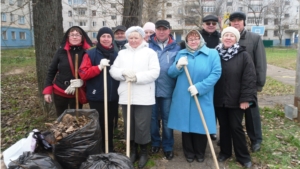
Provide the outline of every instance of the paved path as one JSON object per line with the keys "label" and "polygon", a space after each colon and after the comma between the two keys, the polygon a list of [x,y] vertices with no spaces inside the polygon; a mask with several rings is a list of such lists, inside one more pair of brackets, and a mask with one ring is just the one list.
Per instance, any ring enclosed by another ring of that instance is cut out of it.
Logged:
{"label": "paved path", "polygon": [[[215,169],[215,163],[214,163],[210,148],[208,144],[207,145],[205,157],[205,161],[202,163],[195,161],[191,163],[188,163],[185,158],[182,149],[181,136],[181,132],[177,131],[174,131],[174,141],[175,139],[174,147],[174,151],[175,157],[169,161],[164,158],[155,161],[156,166],[150,169]],[[267,75],[281,82],[286,84],[295,85],[295,78],[296,72],[292,70],[289,70],[278,67],[271,65],[267,65]],[[283,96],[258,96],[260,107],[266,106],[271,107],[277,104],[292,104],[293,102],[294,95],[287,95]],[[212,141],[213,143],[215,153],[218,154],[221,149],[216,145],[216,141]],[[218,163],[220,168],[221,169],[225,169],[226,164],[222,163]],[[255,165],[251,168],[257,168]]]}

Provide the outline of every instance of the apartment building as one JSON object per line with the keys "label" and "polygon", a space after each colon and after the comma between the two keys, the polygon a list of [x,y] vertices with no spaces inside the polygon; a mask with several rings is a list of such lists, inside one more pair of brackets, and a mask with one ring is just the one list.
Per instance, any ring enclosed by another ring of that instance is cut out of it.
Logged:
{"label": "apartment building", "polygon": [[24,3],[24,1],[22,0],[1,0],[1,49],[15,48],[30,47],[34,46],[34,41],[32,24],[31,9],[31,4],[30,2]]}

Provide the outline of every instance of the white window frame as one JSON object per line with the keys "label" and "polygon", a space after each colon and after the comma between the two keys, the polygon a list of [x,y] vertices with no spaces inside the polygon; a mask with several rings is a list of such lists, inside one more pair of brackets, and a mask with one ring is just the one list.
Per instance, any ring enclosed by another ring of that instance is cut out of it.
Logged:
{"label": "white window frame", "polygon": [[3,40],[7,40],[7,31],[2,31],[2,34],[1,35]]}
{"label": "white window frame", "polygon": [[24,32],[19,32],[20,41],[21,40],[26,40],[26,33]]}
{"label": "white window frame", "polygon": [[15,31],[11,31],[11,34],[12,40],[16,40],[16,32]]}
{"label": "white window frame", "polygon": [[93,21],[92,24],[93,27],[97,26],[97,22],[95,21]]}
{"label": "white window frame", "polygon": [[92,35],[93,38],[97,38],[97,32],[93,32]]}
{"label": "white window frame", "polygon": [[68,11],[68,17],[72,17],[72,11]]}
{"label": "white window frame", "polygon": [[88,22],[84,21],[80,21],[79,20],[78,25],[83,27],[87,25],[86,23]]}
{"label": "white window frame", "polygon": [[15,21],[14,16],[15,15],[11,13],[10,16],[10,21],[13,22]]}
{"label": "white window frame", "polygon": [[18,19],[18,23],[23,25],[24,23],[25,25],[25,16],[20,16],[19,14]]}
{"label": "white window frame", "polygon": [[73,26],[73,22],[69,22],[69,27],[72,27]]}
{"label": "white window frame", "polygon": [[2,22],[6,22],[7,21],[6,18],[6,13],[2,12],[1,13],[1,20]]}
{"label": "white window frame", "polygon": [[9,5],[14,5],[14,0],[9,0]]}

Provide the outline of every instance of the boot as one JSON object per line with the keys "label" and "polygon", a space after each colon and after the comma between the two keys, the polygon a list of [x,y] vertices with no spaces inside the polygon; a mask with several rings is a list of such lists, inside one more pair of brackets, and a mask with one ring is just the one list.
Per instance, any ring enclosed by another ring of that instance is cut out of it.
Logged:
{"label": "boot", "polygon": [[147,162],[148,160],[148,151],[147,144],[142,144],[144,145],[140,145],[140,158],[138,163],[138,167],[141,168],[143,168]]}
{"label": "boot", "polygon": [[138,152],[137,153],[138,148],[137,150],[138,143],[137,145],[132,139],[130,142],[130,161],[133,163],[136,161]]}

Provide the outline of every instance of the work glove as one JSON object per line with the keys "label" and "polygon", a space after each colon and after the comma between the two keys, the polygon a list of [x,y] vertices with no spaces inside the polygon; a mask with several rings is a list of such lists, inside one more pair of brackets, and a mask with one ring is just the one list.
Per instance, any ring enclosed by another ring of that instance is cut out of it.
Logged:
{"label": "work glove", "polygon": [[136,82],[137,80],[136,76],[135,76],[131,78],[127,76],[124,76],[126,80],[126,82]]}
{"label": "work glove", "polygon": [[71,94],[74,95],[75,91],[75,87],[71,87],[71,85],[69,86],[68,87],[64,92],[67,94]]}
{"label": "work glove", "polygon": [[176,68],[179,70],[184,66],[188,65],[188,61],[186,56],[184,57],[182,57],[177,61]]}
{"label": "work glove", "polygon": [[104,67],[109,66],[110,66],[109,62],[111,61],[107,59],[101,59],[100,64],[98,66],[101,72],[104,68]]}
{"label": "work glove", "polygon": [[193,96],[197,94],[198,94],[198,92],[197,88],[193,85],[189,87],[188,90],[191,94],[191,96]]}
{"label": "work glove", "polygon": [[83,84],[83,80],[79,79],[71,79],[70,82],[70,86],[76,88],[80,88]]}
{"label": "work glove", "polygon": [[136,76],[136,75],[135,71],[131,70],[124,70],[122,73],[122,74],[126,79],[125,75],[126,76],[130,78],[132,78]]}

